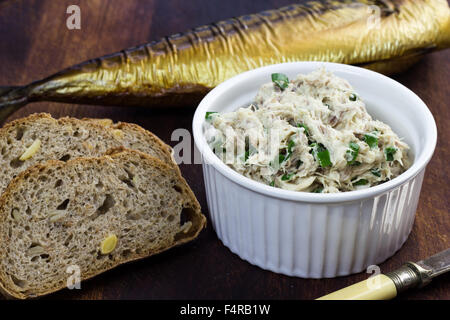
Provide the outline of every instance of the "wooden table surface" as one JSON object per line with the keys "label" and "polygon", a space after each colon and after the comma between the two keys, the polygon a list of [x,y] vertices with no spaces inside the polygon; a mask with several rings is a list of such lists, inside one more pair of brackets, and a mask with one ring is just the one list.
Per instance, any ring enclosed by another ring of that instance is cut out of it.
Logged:
{"label": "wooden table surface", "polygon": [[[12,0],[0,1],[0,85],[23,85],[76,63],[152,40],[199,25],[234,16],[287,5],[295,0],[267,0],[263,1],[237,0],[126,0]],[[82,284],[82,290],[63,290],[47,297],[53,299],[261,299],[312,299],[364,279],[369,275],[364,273],[332,279],[314,280],[284,276],[260,269],[242,260],[223,245],[209,224],[196,241],[168,251],[162,254],[116,268]],[[450,125],[449,100],[450,50],[430,54],[408,71],[394,78],[418,94],[431,109],[438,125],[438,142],[436,151],[426,173],[415,223],[409,239],[395,255],[380,265],[382,272],[391,271],[407,260],[416,261],[450,247],[449,185],[450,171]],[[98,117],[137,123],[156,134],[169,144],[174,145],[170,138],[172,131],[177,128],[190,128],[195,107],[175,110],[157,111],[148,109],[78,105],[55,103],[33,103],[11,116],[10,120],[36,112],[50,112],[53,116]],[[399,299],[450,299],[450,278],[447,274],[425,288],[402,295]],[[181,170],[202,205],[204,213],[208,216],[201,165],[182,165]],[[75,3],[81,7],[81,30],[67,30],[66,25],[66,7]]]}

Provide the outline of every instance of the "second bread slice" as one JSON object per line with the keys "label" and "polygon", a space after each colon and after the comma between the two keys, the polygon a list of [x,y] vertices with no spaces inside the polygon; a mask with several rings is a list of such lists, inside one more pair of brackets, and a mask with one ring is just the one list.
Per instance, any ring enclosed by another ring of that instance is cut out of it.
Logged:
{"label": "second bread slice", "polygon": [[0,288],[9,295],[18,298],[36,297],[65,287],[72,271],[79,268],[81,280],[87,279],[125,262],[145,257],[162,251],[195,238],[204,226],[206,220],[194,195],[177,169],[141,152],[130,150],[121,150],[116,153],[96,158],[79,158],[65,162],[52,160],[29,168],[12,181],[0,199]]}
{"label": "second bread slice", "polygon": [[58,160],[65,161],[79,157],[97,157],[102,155],[109,149],[122,146],[126,148],[141,151],[157,158],[169,165],[174,165],[171,154],[171,148],[150,132],[134,124],[123,123],[113,124],[111,120],[103,119],[80,120],[75,118],[67,118],[54,119],[48,113],[32,114],[27,117],[10,122],[0,129],[0,181],[0,195],[6,187],[11,179],[27,168],[39,163],[49,160]]}

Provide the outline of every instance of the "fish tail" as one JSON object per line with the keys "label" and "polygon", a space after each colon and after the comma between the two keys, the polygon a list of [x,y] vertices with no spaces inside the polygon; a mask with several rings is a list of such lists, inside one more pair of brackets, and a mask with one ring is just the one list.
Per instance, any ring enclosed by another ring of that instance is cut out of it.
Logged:
{"label": "fish tail", "polygon": [[29,91],[27,86],[0,86],[0,122],[2,122],[11,114],[16,111],[29,102],[28,91]]}

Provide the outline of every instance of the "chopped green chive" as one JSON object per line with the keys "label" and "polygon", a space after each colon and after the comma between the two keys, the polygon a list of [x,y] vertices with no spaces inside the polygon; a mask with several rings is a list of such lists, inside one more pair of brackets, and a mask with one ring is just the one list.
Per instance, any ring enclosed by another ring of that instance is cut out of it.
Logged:
{"label": "chopped green chive", "polygon": [[349,147],[351,149],[347,150],[346,157],[347,163],[350,165],[355,165],[357,156],[358,156],[360,147],[359,146],[358,144],[354,142],[350,142]]}
{"label": "chopped green chive", "polygon": [[322,193],[323,192],[323,188],[321,187],[319,187],[315,189],[311,192],[314,193]]}
{"label": "chopped green chive", "polygon": [[289,80],[287,76],[283,74],[279,73],[273,73],[271,76],[273,82],[282,90],[286,89],[287,88],[289,84]]}
{"label": "chopped green chive", "polygon": [[371,173],[376,176],[379,177],[381,177],[381,172],[379,168],[375,168],[371,170]]}
{"label": "chopped green chive", "polygon": [[351,93],[349,97],[349,100],[352,101],[356,101],[358,97],[357,96],[356,94],[352,93]]}
{"label": "chopped green chive", "polygon": [[397,149],[393,147],[386,147],[384,151],[386,156],[386,160],[389,161],[393,161],[394,159],[394,154],[396,153]]}
{"label": "chopped green chive", "polygon": [[286,181],[291,179],[294,174],[295,173],[292,173],[288,174],[284,174],[281,178],[281,180]]}
{"label": "chopped green chive", "polygon": [[354,186],[365,185],[369,184],[368,183],[368,180],[364,179],[359,179],[358,181],[354,182],[353,183]]}
{"label": "chopped green chive", "polygon": [[275,183],[274,179],[269,185],[273,187],[274,187]]}
{"label": "chopped green chive", "polygon": [[206,112],[205,119],[207,120],[211,120],[211,118],[212,120],[211,115],[219,113],[217,112]]}
{"label": "chopped green chive", "polygon": [[244,161],[242,162],[247,162],[248,158],[252,155],[258,152],[258,150],[250,144],[250,141],[248,136],[246,136],[245,139],[245,150],[244,155],[240,158]]}
{"label": "chopped green chive", "polygon": [[305,129],[304,130],[304,132],[308,138],[310,134],[309,128],[304,124],[297,124],[297,127]]}
{"label": "chopped green chive", "polygon": [[296,162],[296,168],[298,169],[303,163],[303,161],[299,160]]}
{"label": "chopped green chive", "polygon": [[279,162],[280,163],[281,163],[289,158],[292,154],[292,149],[295,145],[295,142],[293,140],[289,140],[287,148],[285,149],[284,150],[285,153],[283,154],[280,153],[278,158]]}
{"label": "chopped green chive", "polygon": [[371,132],[373,133],[365,134],[364,136],[364,140],[369,146],[372,149],[378,146],[378,137],[377,137],[375,132]]}
{"label": "chopped green chive", "polygon": [[244,156],[244,162],[248,162],[247,161],[249,157],[249,151],[247,151],[249,150],[245,151]]}
{"label": "chopped green chive", "polygon": [[288,149],[287,147],[288,155],[289,157],[292,152],[292,148],[295,146],[295,142],[292,140],[291,139],[288,143]]}
{"label": "chopped green chive", "polygon": [[295,146],[295,142],[292,140],[290,140],[288,144],[288,152],[290,153],[292,152],[292,148]]}
{"label": "chopped green chive", "polygon": [[274,160],[269,163],[269,165],[275,169],[278,169],[280,164],[281,164],[287,159],[285,155],[280,153]]}
{"label": "chopped green chive", "polygon": [[313,143],[309,146],[314,149],[312,149],[312,154],[314,155],[320,166],[324,168],[332,165],[329,152],[322,144]]}
{"label": "chopped green chive", "polygon": [[360,148],[358,144],[354,142],[350,142],[349,144],[350,148],[354,151],[359,151],[359,147]]}

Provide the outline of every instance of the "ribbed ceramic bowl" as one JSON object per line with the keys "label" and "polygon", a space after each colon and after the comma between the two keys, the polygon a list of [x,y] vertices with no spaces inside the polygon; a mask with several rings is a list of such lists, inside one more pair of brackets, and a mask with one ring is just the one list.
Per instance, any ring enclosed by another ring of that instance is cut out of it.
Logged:
{"label": "ribbed ceramic bowl", "polygon": [[[202,101],[194,114],[193,129],[195,143],[202,156],[204,177],[210,218],[217,235],[230,250],[249,262],[265,269],[288,275],[309,278],[333,277],[346,275],[364,270],[370,265],[381,263],[396,252],[406,240],[412,228],[426,166],[434,151],[437,138],[437,129],[432,114],[420,98],[401,84],[383,75],[361,68],[340,64],[316,62],[300,62],[274,65],[249,71],[228,80],[215,88]],[[413,162],[411,168],[391,181],[363,190],[333,194],[319,194],[289,191],[271,187],[244,177],[227,166],[216,156],[207,144],[204,134],[206,111],[232,111],[253,101],[259,86],[270,81],[271,73],[283,73],[292,78],[299,73],[308,73],[322,66],[349,81],[366,104],[367,110],[373,117],[390,125],[396,133],[410,145]]]}

